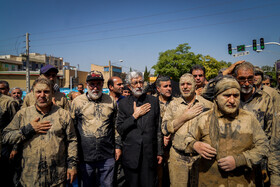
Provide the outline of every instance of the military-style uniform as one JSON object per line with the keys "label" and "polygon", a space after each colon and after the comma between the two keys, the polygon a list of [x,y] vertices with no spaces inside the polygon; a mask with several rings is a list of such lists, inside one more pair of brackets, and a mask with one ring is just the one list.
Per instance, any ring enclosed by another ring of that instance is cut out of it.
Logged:
{"label": "military-style uniform", "polygon": [[114,158],[114,153],[115,149],[120,149],[120,137],[115,129],[114,124],[115,119],[117,110],[117,104],[113,98],[103,93],[99,99],[95,100],[92,100],[87,96],[88,92],[78,97],[73,100],[71,110],[71,115],[74,120],[75,125],[78,130],[79,134],[79,147],[81,150],[82,155],[79,155],[82,157],[82,161],[89,162],[104,160],[110,158]]}
{"label": "military-style uniform", "polygon": [[[4,134],[3,141],[6,143],[15,144],[19,144],[23,150],[22,161],[22,172],[20,182],[22,186],[48,186],[65,185],[66,181],[66,175],[67,169],[76,169],[77,159],[77,139],[74,126],[69,112],[55,105],[52,105],[50,111],[46,114],[42,114],[34,105],[29,107],[21,109],[16,115],[9,125],[4,130]],[[46,134],[37,134],[31,125],[30,122],[39,117],[41,121],[50,121],[51,127]]]}
{"label": "military-style uniform", "polygon": [[[66,110],[70,110],[70,106],[68,101],[64,94],[58,91],[57,91],[55,92],[54,92],[55,104]],[[31,92],[27,94],[22,105],[22,109],[23,108],[34,105],[36,101],[34,95],[34,94],[35,93]]]}
{"label": "military-style uniform", "polygon": [[[181,97],[174,99],[167,107],[165,114],[163,118],[163,126],[162,131],[165,135],[168,133],[172,134],[172,145],[170,151],[170,157],[168,161],[170,180],[171,186],[187,186],[189,178],[189,172],[191,171],[192,165],[197,158],[191,155],[186,153],[178,148],[180,147],[184,147],[184,138],[177,138],[183,136],[184,136],[188,133],[188,129],[193,125],[195,118],[187,121],[174,133],[173,121],[183,114],[184,110],[188,107],[188,103]],[[198,95],[197,95],[192,107],[199,104],[204,106],[205,110],[212,108],[213,104],[209,101]],[[195,180],[195,178],[192,179]]]}
{"label": "military-style uniform", "polygon": [[[209,144],[217,150],[216,158],[209,160],[200,157],[199,164],[199,186],[254,186],[254,174],[253,165],[258,164],[268,151],[269,147],[267,138],[258,121],[252,113],[239,108],[238,115],[233,115],[230,117],[225,117],[221,112],[217,110],[217,106],[214,107],[216,108],[204,113],[197,118],[197,122],[189,128],[189,132],[185,138],[185,150],[175,145],[173,147],[184,150],[187,153],[191,153],[195,152],[193,149],[193,145],[196,141],[200,141]],[[235,160],[236,166],[234,170],[227,172],[219,168],[217,161],[227,156],[233,156]]]}

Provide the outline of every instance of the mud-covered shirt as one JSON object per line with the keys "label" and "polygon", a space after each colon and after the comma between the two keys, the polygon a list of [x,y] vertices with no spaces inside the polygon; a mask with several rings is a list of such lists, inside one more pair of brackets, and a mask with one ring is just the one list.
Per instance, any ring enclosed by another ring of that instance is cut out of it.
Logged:
{"label": "mud-covered shirt", "polygon": [[[189,132],[185,137],[180,137],[185,140],[185,152],[190,153],[194,152],[193,145],[197,140],[208,144],[215,148],[217,152],[216,158],[210,160],[202,158],[200,159],[199,170],[199,186],[247,186],[251,185],[254,186],[254,176],[252,173],[253,165],[258,164],[267,153],[269,149],[268,141],[265,134],[253,113],[240,109],[238,115],[230,117],[226,117],[218,111],[216,105],[215,109],[211,110],[204,113],[198,117],[196,123],[190,127]],[[222,158],[227,157],[228,156],[233,156],[235,160],[236,166],[234,170],[227,172],[219,168],[217,161]],[[216,123],[213,123],[213,116],[214,114]]]}
{"label": "mud-covered shirt", "polygon": [[268,137],[269,140],[271,136],[271,130],[274,120],[275,116],[274,112],[274,108],[272,100],[270,96],[265,92],[261,90],[256,90],[258,91],[254,92],[250,99],[246,101],[240,101],[240,108],[247,110],[254,113],[262,128],[265,132]]}
{"label": "mud-covered shirt", "polygon": [[[34,105],[29,107],[21,109],[15,116],[11,122],[4,130],[3,142],[11,144],[17,144],[21,146],[22,151],[22,172],[20,182],[22,186],[53,186],[67,182],[66,181],[66,175],[67,169],[76,169],[77,161],[77,139],[73,122],[69,112],[55,105],[53,105],[48,113],[42,114]],[[37,117],[41,119],[38,121],[50,121],[51,127],[46,134],[37,134],[31,125],[30,122],[34,121]]]}
{"label": "mud-covered shirt", "polygon": [[[187,102],[181,97],[177,97],[179,98],[174,98],[167,107],[162,121],[162,131],[164,135],[172,134],[176,133],[174,131],[174,124],[173,126],[174,120],[175,120],[180,116],[181,116],[188,106],[189,107]],[[192,107],[195,105],[201,105],[204,107],[204,111],[211,109],[213,105],[211,102],[203,98],[202,96],[196,95],[196,97]],[[183,125],[184,126],[188,126],[191,124],[190,120]]]}
{"label": "mud-covered shirt", "polygon": [[[54,92],[54,96],[55,104],[60,107],[66,110],[70,110],[70,106],[68,101],[65,95],[61,92],[57,91],[58,92]],[[23,108],[34,105],[36,101],[35,98],[34,94],[35,93],[31,92],[27,94],[22,105],[22,109]]]}
{"label": "mud-covered shirt", "polygon": [[[2,132],[4,128],[8,125],[13,118],[19,108],[18,103],[12,98],[8,96],[4,95],[0,93],[0,158],[2,154],[2,148],[1,150],[2,144]],[[10,155],[9,150],[6,150],[4,154],[7,156],[6,154]]]}
{"label": "mud-covered shirt", "polygon": [[92,100],[87,96],[88,92],[78,97],[73,100],[71,108],[71,114],[78,132],[79,148],[81,155],[81,160],[88,162],[98,161],[114,157],[115,148],[120,148],[120,138],[115,128],[115,121],[117,110],[117,104],[115,100],[107,94],[103,94],[98,100]]}
{"label": "mud-covered shirt", "polygon": [[275,124],[272,128],[272,133],[270,143],[270,151],[268,157],[268,167],[270,171],[270,179],[271,185],[276,185],[280,186],[280,114],[279,112],[276,116],[276,122]]}

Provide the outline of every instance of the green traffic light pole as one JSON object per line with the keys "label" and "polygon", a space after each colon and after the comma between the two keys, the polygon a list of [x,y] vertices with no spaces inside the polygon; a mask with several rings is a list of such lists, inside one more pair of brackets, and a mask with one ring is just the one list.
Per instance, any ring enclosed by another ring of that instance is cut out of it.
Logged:
{"label": "green traffic light pole", "polygon": [[[276,42],[267,42],[263,44],[266,45],[276,45],[280,46],[280,43]],[[246,48],[253,47],[253,45],[248,45],[246,46],[244,47]],[[256,50],[256,52],[261,52],[264,50]],[[232,48],[232,50],[237,50],[237,48]],[[258,46],[260,46],[260,44],[255,44]]]}

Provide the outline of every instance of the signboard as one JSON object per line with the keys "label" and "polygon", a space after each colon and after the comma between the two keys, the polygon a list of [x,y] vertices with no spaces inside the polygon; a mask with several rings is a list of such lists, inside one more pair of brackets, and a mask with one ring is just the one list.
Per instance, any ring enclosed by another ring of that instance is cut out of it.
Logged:
{"label": "signboard", "polygon": [[245,51],[245,45],[239,45],[238,47],[237,45],[237,50],[238,52],[243,51]]}
{"label": "signboard", "polygon": [[233,57],[237,57],[247,55],[249,54],[249,51],[246,51],[244,52],[233,54]]}

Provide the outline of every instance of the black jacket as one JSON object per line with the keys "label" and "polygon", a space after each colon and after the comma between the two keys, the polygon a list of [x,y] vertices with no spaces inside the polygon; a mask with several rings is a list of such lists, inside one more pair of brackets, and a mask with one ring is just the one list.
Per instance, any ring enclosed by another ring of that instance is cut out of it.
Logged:
{"label": "black jacket", "polygon": [[[122,157],[124,166],[132,169],[136,169],[139,164],[139,160],[141,157],[146,157],[149,161],[151,167],[155,167],[157,164],[157,155],[163,155],[163,148],[162,135],[159,122],[160,112],[158,100],[156,97],[144,94],[137,99],[135,96],[130,96],[121,100],[119,103],[119,108],[116,123],[116,128],[122,139],[123,147]],[[146,103],[151,103],[151,110],[146,114],[140,117],[136,120],[132,115],[134,111],[133,105],[135,100],[138,107]]]}

